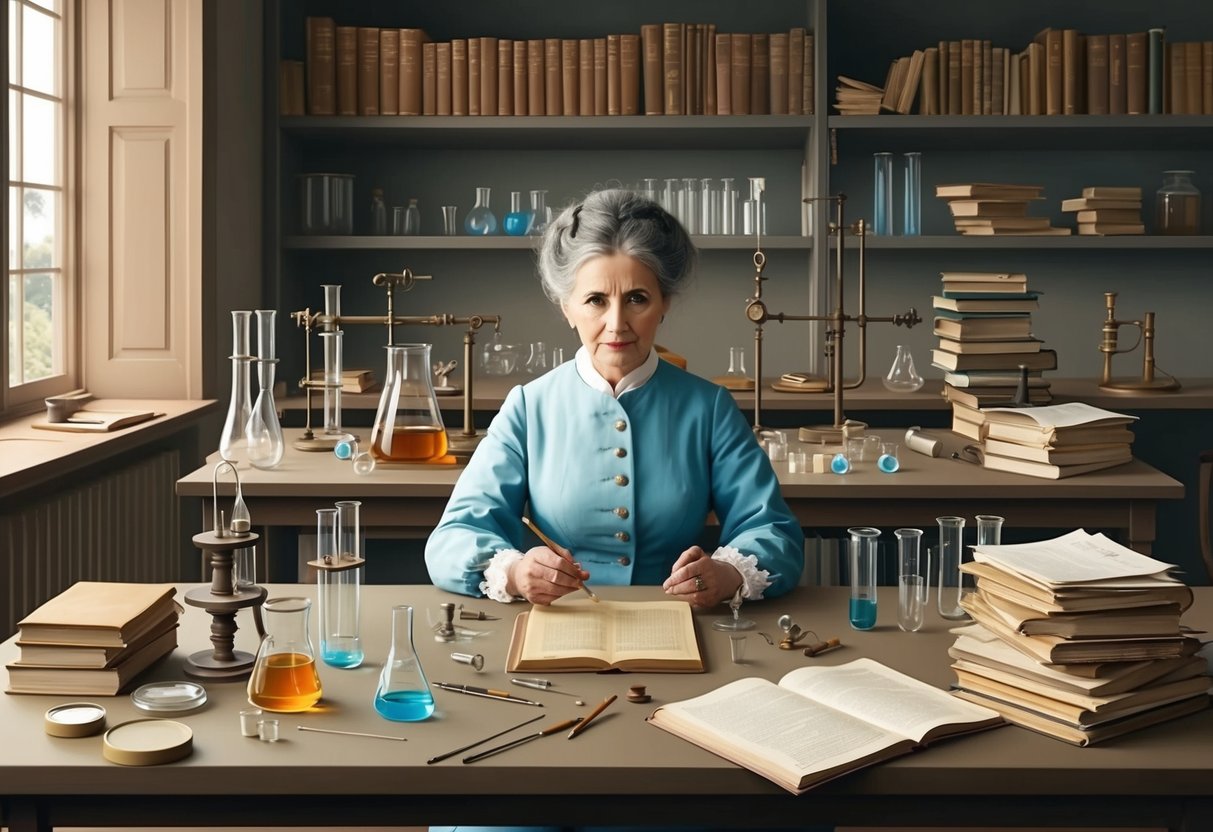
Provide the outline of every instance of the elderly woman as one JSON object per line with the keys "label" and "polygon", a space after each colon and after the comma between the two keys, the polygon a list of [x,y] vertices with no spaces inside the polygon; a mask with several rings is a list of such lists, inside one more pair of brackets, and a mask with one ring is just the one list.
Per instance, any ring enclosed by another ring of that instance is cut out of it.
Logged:
{"label": "elderly woman", "polygon": [[[696,252],[687,232],[658,204],[628,191],[610,190],[590,194],[583,202],[566,208],[545,231],[538,262],[543,288],[582,341],[574,360],[511,392],[456,485],[442,519],[426,544],[426,563],[433,582],[446,590],[508,602],[517,598],[545,605],[579,588],[581,580],[602,584],[662,584],[667,594],[702,608],[733,598],[757,599],[786,592],[796,584],[803,565],[803,534],[781,496],[774,473],[729,392],[657,358],[653,343],[674,297],[692,275]],[[720,546],[710,554],[698,546],[710,511],[720,523]],[[519,518],[526,513],[557,546],[533,545]]]}

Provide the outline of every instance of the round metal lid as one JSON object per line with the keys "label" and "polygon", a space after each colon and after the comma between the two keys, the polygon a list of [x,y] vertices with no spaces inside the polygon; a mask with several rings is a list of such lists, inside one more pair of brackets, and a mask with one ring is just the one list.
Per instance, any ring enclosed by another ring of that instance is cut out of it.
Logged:
{"label": "round metal lid", "polygon": [[135,690],[131,695],[131,699],[136,708],[146,713],[181,713],[196,710],[207,702],[206,688],[196,682],[186,681],[164,681],[146,684]]}
{"label": "round metal lid", "polygon": [[107,760],[121,765],[134,766],[158,765],[175,761],[188,756],[192,750],[192,730],[183,723],[162,719],[138,719],[115,726],[106,732],[103,739],[103,755]]}
{"label": "round metal lid", "polygon": [[106,709],[100,705],[88,702],[71,702],[50,708],[45,714],[44,725],[45,732],[49,735],[58,737],[75,738],[90,736],[100,732],[105,727]]}

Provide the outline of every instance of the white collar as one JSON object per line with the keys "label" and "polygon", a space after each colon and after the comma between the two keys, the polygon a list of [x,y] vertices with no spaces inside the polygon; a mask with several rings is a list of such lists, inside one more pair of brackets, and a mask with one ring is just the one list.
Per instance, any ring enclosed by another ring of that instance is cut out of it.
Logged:
{"label": "white collar", "polygon": [[615,388],[594,368],[587,349],[582,345],[575,354],[575,365],[579,375],[584,382],[593,389],[598,390],[616,399],[624,393],[642,386],[651,378],[657,369],[659,360],[655,349],[651,349],[648,358],[640,366],[623,377]]}

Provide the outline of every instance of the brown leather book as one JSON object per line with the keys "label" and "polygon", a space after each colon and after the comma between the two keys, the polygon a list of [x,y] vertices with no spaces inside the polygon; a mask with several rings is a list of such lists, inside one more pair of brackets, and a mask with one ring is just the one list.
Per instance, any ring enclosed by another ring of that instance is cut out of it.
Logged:
{"label": "brown leather book", "polygon": [[1109,35],[1088,35],[1086,39],[1086,54],[1087,102],[1086,113],[1091,114],[1107,114],[1109,109],[1110,88],[1109,61]]}
{"label": "brown leather book", "polygon": [[1082,88],[1080,84],[1080,67],[1084,65],[1082,41],[1076,29],[1063,29],[1062,34],[1062,114],[1070,115],[1083,113]]}
{"label": "brown leather book", "polygon": [[482,43],[479,36],[467,38],[467,115],[476,116],[481,115],[481,75],[482,71],[481,52]]}
{"label": "brown leather book", "polygon": [[640,114],[640,35],[626,33],[619,36],[620,93],[620,114],[626,116]]}
{"label": "brown leather book", "polygon": [[1147,43],[1148,37],[1146,32],[1125,34],[1125,64],[1126,114],[1143,114],[1148,112],[1148,50]]}
{"label": "brown leather book", "polygon": [[1008,50],[1000,47],[994,47],[991,52],[992,64],[992,82],[990,92],[990,113],[997,115],[1005,114],[1006,79],[1008,56]]}
{"label": "brown leather book", "polygon": [[1190,114],[1200,114],[1202,110],[1202,43],[1195,41],[1184,43],[1185,53],[1185,68],[1186,100],[1185,113]]}
{"label": "brown leather book", "polygon": [[963,85],[962,74],[963,50],[961,41],[950,41],[948,47],[948,88],[947,97],[948,107],[947,114],[952,115],[962,114],[963,106]]}
{"label": "brown leather book", "polygon": [[751,36],[747,34],[731,34],[731,80],[732,113],[736,115],[748,115],[751,111],[750,106],[751,76]]}
{"label": "brown leather book", "polygon": [[787,108],[786,112],[790,115],[803,115],[804,63],[805,29],[801,27],[795,27],[790,30],[788,38],[788,85]]}
{"label": "brown leather book", "polygon": [[498,77],[499,68],[498,55],[499,43],[498,38],[489,36],[480,37],[481,76],[480,81],[480,114],[484,116],[496,115],[498,111],[499,82]]}
{"label": "brown leather book", "polygon": [[702,100],[699,96],[699,75],[698,56],[700,24],[689,23],[684,25],[683,75],[684,113],[688,115],[702,115]]}
{"label": "brown leather book", "polygon": [[1030,112],[1034,115],[1046,114],[1048,91],[1048,77],[1046,47],[1040,43],[1029,44],[1029,92]]}
{"label": "brown leather book", "polygon": [[608,34],[606,38],[607,48],[607,115],[619,115],[621,111],[621,79],[620,56],[620,36],[616,34]]}
{"label": "brown leather book", "polygon": [[307,17],[305,23],[305,47],[307,110],[309,115],[327,116],[336,115],[336,78],[335,47],[336,27],[333,19],[326,17]]}
{"label": "brown leather book", "polygon": [[358,114],[364,116],[379,115],[379,48],[380,44],[379,29],[375,27],[358,27]]}
{"label": "brown leather book", "polygon": [[544,41],[540,39],[529,39],[527,43],[527,114],[533,116],[541,116],[546,114],[545,91]]}
{"label": "brown leather book", "polygon": [[965,38],[961,41],[960,60],[960,101],[959,113],[963,115],[973,115],[974,83],[974,40]]}
{"label": "brown leather book", "polygon": [[925,51],[919,96],[920,100],[919,109],[921,115],[939,115],[939,109],[938,96],[939,92],[938,75],[938,47],[928,47]]}
{"label": "brown leather book", "polygon": [[422,44],[422,102],[421,115],[437,115],[437,44],[430,42]]}
{"label": "brown leather book", "polygon": [[1125,114],[1127,110],[1126,45],[1126,34],[1108,34],[1108,71],[1107,75],[1108,87],[1108,114]]}
{"label": "brown leather book", "polygon": [[583,116],[594,116],[594,46],[592,37],[579,40],[578,49],[578,90],[579,114]]}
{"label": "brown leather book", "polygon": [[662,52],[662,24],[642,24],[641,29],[641,38],[643,53],[644,115],[662,115],[664,111],[663,99]]}
{"label": "brown leather book", "polygon": [[563,115],[561,51],[561,41],[557,38],[545,38],[544,42],[544,77],[545,99],[545,113],[549,116]]}
{"label": "brown leather book", "polygon": [[704,87],[704,100],[703,114],[716,114],[718,93],[717,80],[715,69],[716,24],[706,24],[703,41],[705,53],[701,62],[701,75]]}
{"label": "brown leather book", "polygon": [[497,78],[498,82],[497,105],[497,114],[501,116],[510,116],[514,115],[513,84],[513,65],[514,41],[510,39],[500,38],[497,45]]}
{"label": "brown leather book", "polygon": [[814,37],[812,33],[806,33],[805,40],[804,79],[804,97],[802,101],[802,114],[811,115],[815,113],[816,83]]}
{"label": "brown leather book", "polygon": [[732,114],[731,103],[731,49],[732,37],[728,33],[715,35],[715,64],[714,71],[716,76],[717,96],[717,104],[716,115],[728,115]]}
{"label": "brown leather book", "polygon": [[987,115],[992,113],[993,62],[993,50],[991,41],[984,39],[981,43],[981,92],[979,97],[980,109],[974,111]]}
{"label": "brown leather book", "polygon": [[608,111],[607,42],[606,37],[594,38],[593,52],[594,84],[594,115],[599,116],[606,116]]}
{"label": "brown leather book", "polygon": [[379,90],[380,96],[379,109],[380,115],[399,115],[399,83],[400,61],[400,29],[382,28],[380,34]]}
{"label": "brown leather book", "polygon": [[682,65],[683,35],[682,26],[677,23],[664,23],[663,28],[663,89],[664,115],[684,115],[683,70]]}
{"label": "brown leather book", "polygon": [[973,39],[973,80],[971,109],[971,114],[978,115],[982,113],[982,93],[984,80],[983,71],[983,62],[984,58],[983,45],[981,39]]}
{"label": "brown leather book", "polygon": [[751,37],[750,107],[749,112],[756,115],[770,113],[770,98],[769,75],[770,60],[769,35],[765,33],[755,33]]}
{"label": "brown leather book", "polygon": [[294,60],[281,60],[279,66],[279,115],[284,116],[301,116],[306,114],[305,71],[305,62]]}
{"label": "brown leather book", "polygon": [[465,116],[469,114],[468,57],[468,44],[467,39],[460,38],[451,40],[451,116]]}
{"label": "brown leather book", "polygon": [[452,112],[453,95],[452,86],[452,44],[448,42],[439,42],[436,47],[436,116],[450,116]]}
{"label": "brown leather book", "polygon": [[529,114],[529,106],[528,95],[529,89],[528,62],[529,58],[527,41],[519,39],[514,41],[513,53],[513,94],[514,104],[513,115],[518,116],[524,116]]}
{"label": "brown leather book", "polygon": [[937,80],[938,86],[937,97],[940,114],[948,114],[948,91],[949,41],[940,40],[937,47]]}
{"label": "brown leather book", "polygon": [[1202,114],[1209,115],[1213,114],[1213,41],[1205,41],[1201,43],[1202,51],[1202,77],[1201,81],[1202,97]]}
{"label": "brown leather book", "polygon": [[1167,68],[1164,84],[1169,87],[1169,94],[1165,99],[1167,106],[1165,112],[1173,114],[1186,114],[1186,104],[1187,103],[1185,61],[1186,50],[1182,44],[1168,42],[1165,44],[1166,52],[1165,61]]}
{"label": "brown leather book", "polygon": [[562,109],[564,115],[569,116],[580,115],[580,49],[578,39],[562,39],[561,44]]}
{"label": "brown leather book", "polygon": [[788,111],[788,88],[789,84],[788,71],[790,57],[789,36],[785,33],[771,33],[769,37],[769,70],[768,79],[769,101],[769,112],[773,115],[786,115]]}
{"label": "brown leather book", "polygon": [[1036,42],[1042,44],[1044,51],[1044,114],[1049,115],[1062,114],[1064,105],[1064,39],[1063,30],[1050,28],[1043,31],[1036,36]]}
{"label": "brown leather book", "polygon": [[357,96],[358,81],[357,34],[357,26],[337,26],[336,31],[336,115],[358,115]]}

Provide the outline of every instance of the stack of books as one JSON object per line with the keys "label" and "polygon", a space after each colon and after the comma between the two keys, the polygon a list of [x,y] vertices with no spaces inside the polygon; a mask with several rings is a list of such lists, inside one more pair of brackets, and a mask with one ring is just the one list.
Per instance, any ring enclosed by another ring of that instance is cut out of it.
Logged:
{"label": "stack of books", "polygon": [[839,74],[834,107],[843,115],[875,115],[879,114],[885,93],[883,88]]}
{"label": "stack of books", "polygon": [[175,589],[172,585],[98,582],[78,582],[18,622],[19,660],[8,665],[9,693],[72,695],[116,695],[142,671],[176,648],[179,609],[174,599]]}
{"label": "stack of books", "polygon": [[[351,368],[341,370],[341,389],[343,393],[360,393],[365,392],[375,387],[377,382],[374,371],[366,368]],[[313,382],[322,382],[324,378],[324,370],[312,371],[311,378]]]}
{"label": "stack of books", "polygon": [[1118,466],[1131,461],[1134,435],[1128,426],[1138,417],[1105,410],[1080,402],[1032,408],[986,408],[981,411],[984,418],[983,466],[987,468],[1045,478],[1058,479]]}
{"label": "stack of books", "polygon": [[1051,541],[1004,546],[977,546],[974,561],[961,568],[976,578],[976,590],[964,596],[961,603],[976,623],[960,630],[949,652],[957,678],[957,696],[1000,712],[1010,722],[1077,745],[1083,746],[1207,708],[1211,684],[1203,658],[1194,655],[1200,642],[1184,633],[1180,613],[1192,604],[1192,591],[1169,574],[1173,566],[1134,552],[1101,535],[1078,530]]}
{"label": "stack of books", "polygon": [[1113,187],[1096,186],[1084,188],[1080,197],[1063,200],[1062,211],[1076,213],[1077,226],[1079,235],[1144,235],[1144,225],[1141,214],[1142,204],[1142,192],[1140,187]]}
{"label": "stack of books", "polygon": [[1049,384],[1042,376],[1043,370],[1056,368],[1056,352],[1042,348],[1042,342],[1031,333],[1031,312],[1038,308],[1038,292],[1028,291],[1026,274],[1019,273],[941,272],[942,292],[932,300],[935,312],[934,331],[939,338],[938,348],[933,351],[933,364],[945,371],[944,396],[953,404],[954,430],[973,439],[981,439],[982,416],[980,408],[998,405],[1009,405],[1014,401],[1022,375],[1026,371],[1027,403],[1046,404],[1051,400]]}
{"label": "stack of books", "polygon": [[1051,226],[1049,217],[1027,216],[1028,202],[1043,199],[1041,186],[1014,184],[965,183],[936,186],[936,196],[947,202],[957,230],[963,235],[1042,235],[1063,236],[1072,234],[1070,229]]}

